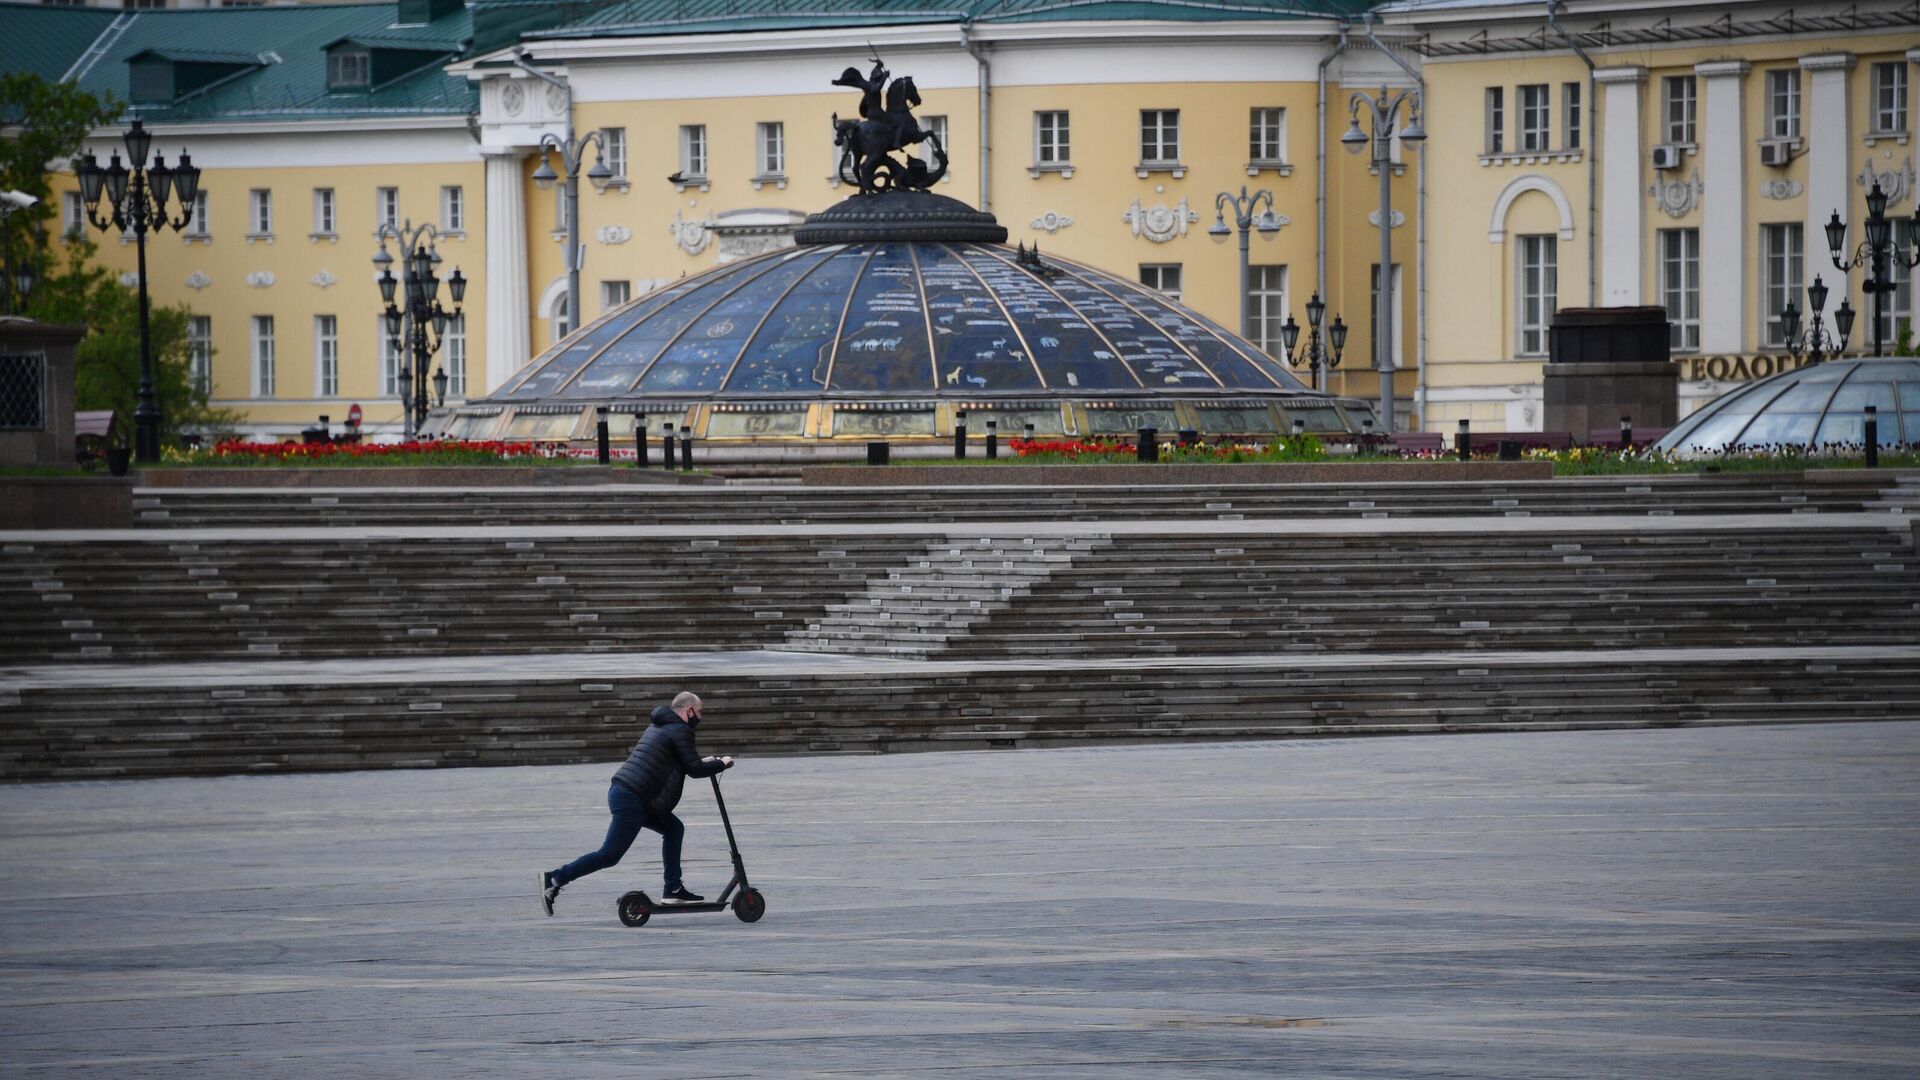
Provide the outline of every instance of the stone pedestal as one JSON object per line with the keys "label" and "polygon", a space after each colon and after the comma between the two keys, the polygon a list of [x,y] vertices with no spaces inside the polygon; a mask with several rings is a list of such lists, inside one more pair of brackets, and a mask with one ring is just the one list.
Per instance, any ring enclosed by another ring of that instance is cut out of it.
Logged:
{"label": "stone pedestal", "polygon": [[1594,429],[1616,430],[1622,416],[1631,416],[1636,428],[1670,428],[1677,422],[1679,369],[1670,362],[1669,331],[1665,310],[1658,307],[1566,308],[1556,313],[1550,336],[1550,362],[1544,367],[1544,431],[1567,431],[1583,442]]}
{"label": "stone pedestal", "polygon": [[86,328],[50,325],[19,318],[0,318],[0,466],[72,466],[75,462],[75,344],[84,336]]}

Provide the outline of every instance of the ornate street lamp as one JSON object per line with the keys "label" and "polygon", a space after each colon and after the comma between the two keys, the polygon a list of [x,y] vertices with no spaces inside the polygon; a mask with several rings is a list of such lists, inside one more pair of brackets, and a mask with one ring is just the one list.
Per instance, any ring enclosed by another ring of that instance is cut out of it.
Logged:
{"label": "ornate street lamp", "polygon": [[[376,280],[385,305],[384,324],[391,346],[401,359],[397,380],[403,413],[405,437],[410,441],[417,438],[429,412],[428,387],[430,380],[435,392],[435,405],[443,405],[449,377],[443,366],[429,378],[433,355],[440,349],[451,320],[459,317],[467,280],[458,268],[445,280],[454,308],[444,308],[437,297],[442,282],[435,268],[442,261],[433,244],[438,234],[430,222],[416,227],[409,221],[400,226],[382,224],[378,232],[380,247],[372,262],[380,272]],[[396,277],[392,268],[395,261],[385,245],[389,236],[396,240],[402,252],[402,275]]]}
{"label": "ornate street lamp", "polygon": [[[175,167],[169,168],[159,154],[153,155],[151,166],[145,165],[152,138],[137,118],[123,138],[132,168],[123,165],[117,151],[104,169],[90,152],[75,164],[89,223],[103,231],[111,228],[134,233],[137,251],[141,372],[135,414],[135,460],[145,463],[158,462],[162,415],[154,389],[146,260],[146,233],[171,228],[177,231],[190,225],[201,172],[183,149]],[[169,197],[176,198],[182,214],[177,219],[168,218]]]}
{"label": "ornate street lamp", "polygon": [[[1371,161],[1379,176],[1379,223],[1380,243],[1379,282],[1374,331],[1376,368],[1380,377],[1380,418],[1385,431],[1390,434],[1395,430],[1394,422],[1392,326],[1393,298],[1391,245],[1392,223],[1391,198],[1391,147],[1399,111],[1404,105],[1408,111],[1408,122],[1396,135],[1404,146],[1418,151],[1426,137],[1418,116],[1423,104],[1417,91],[1406,90],[1391,96],[1384,86],[1376,99],[1359,92],[1350,97],[1350,130],[1341,137],[1342,145],[1355,154],[1371,145]],[[1363,108],[1369,120],[1369,131],[1362,131],[1359,121]]]}
{"label": "ornate street lamp", "polygon": [[1796,358],[1810,354],[1813,363],[1821,362],[1828,356],[1837,355],[1846,348],[1857,315],[1845,298],[1833,314],[1833,323],[1838,332],[1837,338],[1827,329],[1822,314],[1830,292],[1818,275],[1807,291],[1812,316],[1802,336],[1802,314],[1790,301],[1780,314],[1787,351]]}
{"label": "ornate street lamp", "polygon": [[[1225,237],[1232,234],[1227,224],[1227,209],[1233,209],[1233,219],[1239,233],[1239,250],[1241,333],[1244,338],[1253,339],[1249,299],[1250,285],[1249,275],[1250,230],[1256,228],[1264,234],[1277,233],[1282,226],[1275,212],[1273,193],[1266,188],[1252,193],[1243,185],[1238,196],[1224,191],[1216,195],[1216,222],[1208,231],[1210,236]],[[1256,215],[1255,211],[1264,203],[1266,209]]]}
{"label": "ornate street lamp", "polygon": [[1845,275],[1852,268],[1865,268],[1868,272],[1861,288],[1874,299],[1873,328],[1874,356],[1885,356],[1885,298],[1898,288],[1891,269],[1896,266],[1909,269],[1920,266],[1920,205],[1905,223],[1906,252],[1901,254],[1894,241],[1892,223],[1885,214],[1888,199],[1876,178],[1867,196],[1868,216],[1865,223],[1866,240],[1851,253],[1847,253],[1847,227],[1835,210],[1825,228],[1832,264]]}
{"label": "ornate street lamp", "polygon": [[[541,161],[531,178],[541,190],[551,190],[556,182],[563,182],[564,211],[567,233],[565,262],[568,273],[568,316],[574,329],[585,324],[580,295],[580,274],[584,253],[579,234],[579,174],[588,144],[595,146],[595,163],[586,173],[596,192],[603,193],[616,176],[606,164],[604,141],[598,129],[576,138],[573,125],[572,92],[569,84],[528,63],[522,50],[517,50],[511,59],[516,66],[567,93],[566,130],[564,137],[545,132],[540,139]],[[552,166],[551,154],[558,151],[562,171],[556,172]]]}
{"label": "ornate street lamp", "polygon": [[1326,328],[1326,336],[1330,349],[1322,346],[1322,327],[1327,307],[1316,292],[1307,304],[1309,331],[1306,347],[1296,354],[1296,346],[1299,342],[1301,329],[1290,314],[1282,329],[1286,361],[1296,369],[1303,363],[1308,364],[1313,385],[1318,386],[1321,380],[1323,367],[1328,372],[1340,365],[1349,328],[1337,314],[1331,326]]}

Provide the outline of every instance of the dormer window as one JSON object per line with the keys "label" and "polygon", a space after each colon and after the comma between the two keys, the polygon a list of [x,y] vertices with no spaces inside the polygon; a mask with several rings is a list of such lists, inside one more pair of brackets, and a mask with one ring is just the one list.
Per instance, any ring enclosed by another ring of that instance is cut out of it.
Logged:
{"label": "dormer window", "polygon": [[369,51],[362,49],[340,49],[329,55],[329,89],[352,89],[369,87],[371,80],[371,59]]}
{"label": "dormer window", "polygon": [[127,59],[131,98],[134,104],[170,104],[191,97],[264,66],[259,55],[173,48],[154,48],[141,51]]}

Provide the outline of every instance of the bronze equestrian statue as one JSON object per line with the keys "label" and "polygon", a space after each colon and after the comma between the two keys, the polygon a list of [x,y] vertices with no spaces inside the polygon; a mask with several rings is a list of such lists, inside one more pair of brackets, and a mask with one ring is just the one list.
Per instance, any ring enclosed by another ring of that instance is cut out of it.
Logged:
{"label": "bronze equestrian statue", "polygon": [[[866,195],[891,190],[926,190],[946,174],[948,155],[937,136],[920,128],[910,109],[922,102],[910,75],[887,82],[889,71],[876,59],[869,75],[863,77],[856,68],[848,67],[832,84],[861,90],[860,120],[842,120],[834,114],[835,144],[842,148],[838,169],[840,178]],[[922,142],[930,142],[938,165],[931,169],[918,157],[909,157],[904,164],[890,155]]]}

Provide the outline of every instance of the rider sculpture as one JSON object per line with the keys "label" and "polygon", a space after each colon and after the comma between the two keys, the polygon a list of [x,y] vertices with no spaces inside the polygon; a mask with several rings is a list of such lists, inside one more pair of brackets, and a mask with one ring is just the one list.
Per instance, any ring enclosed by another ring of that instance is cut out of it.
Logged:
{"label": "rider sculpture", "polygon": [[[866,195],[889,190],[926,190],[947,173],[948,157],[937,136],[920,128],[910,109],[922,103],[911,76],[896,78],[888,85],[889,71],[876,58],[870,73],[863,77],[857,69],[849,66],[833,83],[862,91],[858,120],[842,120],[834,114],[835,144],[842,149],[838,167],[839,177]],[[891,154],[923,142],[930,142],[938,165],[930,169],[924,160],[910,156],[903,164]]]}

